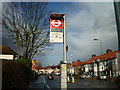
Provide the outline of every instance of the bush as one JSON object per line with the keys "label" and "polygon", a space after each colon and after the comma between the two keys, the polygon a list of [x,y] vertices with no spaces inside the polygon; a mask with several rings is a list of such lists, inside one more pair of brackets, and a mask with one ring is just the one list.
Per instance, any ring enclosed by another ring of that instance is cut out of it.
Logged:
{"label": "bush", "polygon": [[[2,65],[2,75],[3,73],[2,77],[3,75],[2,80],[2,87],[3,89],[10,88],[26,88],[29,82],[29,81],[30,68],[28,64],[26,64],[26,66],[21,63],[18,61],[7,61],[3,60]],[[28,66],[29,68],[29,69],[27,68]]]}
{"label": "bush", "polygon": [[73,77],[77,79],[80,79],[80,75],[76,74],[73,74]]}
{"label": "bush", "polygon": [[21,63],[26,66],[30,71],[31,69],[32,64],[31,60],[27,59],[17,59],[16,61]]}
{"label": "bush", "polygon": [[33,80],[34,78],[34,76],[33,78],[34,74],[31,69],[32,64],[31,60],[27,59],[17,59],[16,61],[22,64],[27,67],[29,72],[28,71],[29,75],[28,78],[29,76],[29,81]]}

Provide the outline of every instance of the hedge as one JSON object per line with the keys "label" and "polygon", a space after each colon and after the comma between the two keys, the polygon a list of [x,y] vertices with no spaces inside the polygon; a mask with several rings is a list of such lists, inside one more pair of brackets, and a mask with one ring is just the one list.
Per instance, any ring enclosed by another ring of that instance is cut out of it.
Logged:
{"label": "hedge", "polygon": [[8,60],[10,61],[6,60],[3,60],[2,63],[2,87],[3,89],[10,88],[26,88],[32,77],[33,76],[31,70],[31,61],[29,60],[13,60],[15,61],[11,60],[12,61]]}
{"label": "hedge", "polygon": [[30,71],[31,69],[32,64],[31,60],[27,59],[17,59],[16,61],[21,63],[26,66]]}

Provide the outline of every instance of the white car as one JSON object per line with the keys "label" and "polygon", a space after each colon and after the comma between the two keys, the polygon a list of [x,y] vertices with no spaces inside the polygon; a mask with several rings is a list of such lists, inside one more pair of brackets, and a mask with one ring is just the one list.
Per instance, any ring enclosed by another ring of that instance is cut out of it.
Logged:
{"label": "white car", "polygon": [[61,73],[56,73],[56,76],[59,76],[60,74]]}

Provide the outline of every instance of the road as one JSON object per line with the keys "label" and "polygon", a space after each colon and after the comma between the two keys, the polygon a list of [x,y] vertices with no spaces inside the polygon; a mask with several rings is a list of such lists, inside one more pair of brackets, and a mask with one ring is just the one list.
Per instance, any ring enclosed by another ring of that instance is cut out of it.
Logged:
{"label": "road", "polygon": [[[80,89],[95,88],[95,89],[98,88],[104,89],[103,88],[105,89],[110,88],[115,88],[114,84],[109,82],[96,80],[88,80],[82,79],[79,79],[75,80],[75,83],[70,83],[69,81],[68,85],[68,89],[75,89],[80,88],[78,89],[82,88]],[[42,75],[40,76],[39,76],[37,80],[30,83],[28,87],[28,89],[32,88],[33,89],[40,89],[47,90],[51,90],[56,89],[54,90],[58,89],[56,90],[60,89],[60,76],[54,76],[54,80],[50,80],[46,78],[48,77],[46,75]]]}
{"label": "road", "polygon": [[47,83],[50,87],[51,88],[60,88],[60,76],[55,76],[54,74],[54,80],[51,80],[47,79],[46,75],[45,78],[45,79]]}
{"label": "road", "polygon": [[[115,85],[113,83],[104,81],[96,80],[89,80],[81,79],[77,79],[76,78],[75,83],[68,83],[68,88],[102,88],[100,89],[105,88],[115,88]],[[60,76],[54,76],[54,80],[49,80],[46,78],[45,78],[48,85],[52,88],[60,88]]]}

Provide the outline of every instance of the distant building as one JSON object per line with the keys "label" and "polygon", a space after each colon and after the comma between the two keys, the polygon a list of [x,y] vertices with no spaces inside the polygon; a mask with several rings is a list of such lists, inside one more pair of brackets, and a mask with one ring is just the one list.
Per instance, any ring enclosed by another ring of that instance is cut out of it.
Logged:
{"label": "distant building", "polygon": [[16,60],[18,55],[17,53],[7,46],[6,45],[2,45],[1,47],[0,45],[0,59],[11,60]]}
{"label": "distant building", "polygon": [[[75,61],[77,62],[73,61],[72,63],[68,63],[67,65],[67,69],[68,73],[75,74],[81,75],[79,76],[82,78],[94,78],[105,79],[108,77],[106,76],[111,77],[118,77],[116,76],[120,75],[120,57],[119,59],[120,52],[118,50],[114,51],[110,50],[112,49],[107,49],[105,54],[97,56],[95,55],[97,54],[93,54],[90,59],[86,60],[88,61],[83,62],[79,60]],[[60,65],[56,65],[58,66],[49,66],[44,68],[46,72],[56,72],[60,71]]]}
{"label": "distant building", "polygon": [[102,79],[106,79],[107,76],[112,77],[118,77],[116,76],[120,75],[120,59],[118,55],[120,55],[120,53],[117,49],[117,51],[113,51],[109,49],[107,49],[106,52],[107,53],[102,55],[96,56],[96,54],[93,54],[91,58],[88,60],[84,62],[82,62],[79,60],[75,61],[77,62],[73,61],[73,62],[68,64],[68,72],[73,74],[77,74],[80,75],[81,78],[91,78],[96,77]]}
{"label": "distant building", "polygon": [[118,75],[119,73],[120,75],[120,70],[118,68],[118,62],[119,60],[120,61],[119,59],[118,61],[117,55],[119,52],[120,51],[113,51],[109,49],[107,49],[106,52],[107,53],[99,56],[94,55],[96,54],[92,55],[92,58],[91,58],[82,64],[82,68],[84,68],[83,75],[82,73],[81,77],[97,77],[101,79],[106,79],[107,76],[113,77],[117,77]]}

